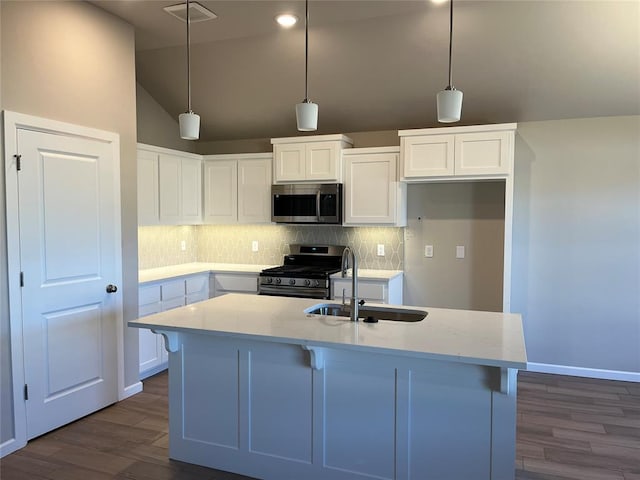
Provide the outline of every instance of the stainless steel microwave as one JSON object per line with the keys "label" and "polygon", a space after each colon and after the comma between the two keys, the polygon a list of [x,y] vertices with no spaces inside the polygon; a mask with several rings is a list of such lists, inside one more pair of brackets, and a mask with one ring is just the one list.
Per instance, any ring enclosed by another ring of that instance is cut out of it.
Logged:
{"label": "stainless steel microwave", "polygon": [[280,184],[272,185],[271,193],[272,221],[277,223],[302,224],[342,224],[342,184]]}

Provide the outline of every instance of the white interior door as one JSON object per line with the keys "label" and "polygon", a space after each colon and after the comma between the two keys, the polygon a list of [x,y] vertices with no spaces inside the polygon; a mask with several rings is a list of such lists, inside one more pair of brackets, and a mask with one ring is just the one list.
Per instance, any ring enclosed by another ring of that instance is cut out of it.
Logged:
{"label": "white interior door", "polygon": [[120,281],[119,216],[118,210],[119,172],[109,142],[19,129],[17,133],[18,152],[21,156],[21,169],[18,174],[20,265],[24,280],[21,291],[25,382],[29,391],[26,403],[27,439],[33,438],[115,402],[118,398],[117,367],[117,324],[122,315],[117,292],[107,293]]}

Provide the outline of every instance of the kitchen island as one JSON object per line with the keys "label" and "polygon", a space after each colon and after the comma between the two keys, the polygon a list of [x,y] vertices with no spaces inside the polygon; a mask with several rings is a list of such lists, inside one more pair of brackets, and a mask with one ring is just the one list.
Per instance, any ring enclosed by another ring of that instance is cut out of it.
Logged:
{"label": "kitchen island", "polygon": [[350,322],[347,318],[308,314],[304,312],[323,300],[231,294],[129,322],[130,327],[148,328],[163,335],[170,353],[169,378],[170,458],[264,479],[514,479],[517,369],[526,368],[526,356],[520,315],[430,308],[426,319],[415,323],[383,321],[373,324]]}

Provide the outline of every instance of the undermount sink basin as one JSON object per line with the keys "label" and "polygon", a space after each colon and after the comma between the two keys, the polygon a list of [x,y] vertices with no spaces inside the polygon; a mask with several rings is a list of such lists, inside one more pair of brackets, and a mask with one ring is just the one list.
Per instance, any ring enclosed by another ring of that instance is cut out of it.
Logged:
{"label": "undermount sink basin", "polygon": [[[380,320],[385,320],[409,322],[415,322],[423,320],[427,315],[428,311],[389,307],[369,306],[359,306],[359,318],[368,323],[374,323]],[[306,314],[325,315],[345,317],[350,318],[350,309],[349,305],[335,304],[326,304],[322,303],[311,307],[305,310]]]}

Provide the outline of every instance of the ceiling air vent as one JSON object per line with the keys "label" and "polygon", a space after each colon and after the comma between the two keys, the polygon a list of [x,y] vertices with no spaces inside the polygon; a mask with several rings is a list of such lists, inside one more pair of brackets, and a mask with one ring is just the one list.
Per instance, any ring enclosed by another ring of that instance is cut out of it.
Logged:
{"label": "ceiling air vent", "polygon": [[[217,18],[217,15],[198,3],[194,2],[189,2],[190,18],[191,23],[201,22]],[[163,8],[166,12],[184,22],[186,22],[186,12],[185,3],[169,6]]]}

